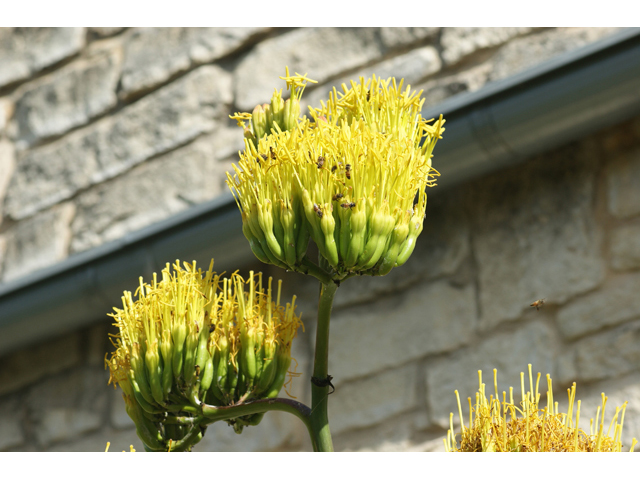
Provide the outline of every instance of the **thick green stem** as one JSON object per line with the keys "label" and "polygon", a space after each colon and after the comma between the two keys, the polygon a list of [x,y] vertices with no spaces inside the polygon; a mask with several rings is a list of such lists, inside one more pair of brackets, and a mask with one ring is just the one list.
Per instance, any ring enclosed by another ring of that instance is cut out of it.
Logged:
{"label": "thick green stem", "polygon": [[334,297],[338,286],[333,281],[322,284],[319,303],[313,376],[312,389],[311,428],[314,451],[333,451],[333,448],[328,419],[328,396],[329,392],[328,365],[329,330],[331,311]]}
{"label": "thick green stem", "polygon": [[217,421],[226,420],[256,413],[261,413],[269,411],[283,411],[291,413],[300,418],[307,428],[311,437],[313,437],[310,418],[310,408],[301,403],[290,399],[280,398],[275,398],[271,399],[263,399],[251,401],[240,405],[215,407],[210,405],[202,404],[202,412],[206,419],[202,425],[207,425]]}

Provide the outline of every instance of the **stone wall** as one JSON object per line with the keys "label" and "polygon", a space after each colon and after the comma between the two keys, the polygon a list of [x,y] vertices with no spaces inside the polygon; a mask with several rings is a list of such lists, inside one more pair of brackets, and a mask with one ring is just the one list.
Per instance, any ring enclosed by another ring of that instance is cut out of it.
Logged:
{"label": "stone wall", "polygon": [[[479,367],[488,379],[497,367],[501,389],[519,386],[519,374],[532,362],[534,370],[553,375],[557,398],[575,380],[585,416],[593,415],[602,390],[609,394],[609,408],[628,400],[624,441],[640,434],[640,200],[640,118],[531,159],[525,163],[443,192],[431,189],[425,229],[409,262],[383,278],[352,278],[338,290],[331,328],[331,371],[337,389],[329,404],[335,447],[341,450],[440,450],[457,388],[464,399],[475,392]],[[0,29],[0,276],[4,283],[141,228],[225,192],[224,175],[241,145],[241,132],[227,116],[268,100],[286,65],[320,82],[304,94],[310,104],[321,100],[332,86],[369,73],[400,77],[422,90],[430,106],[460,92],[470,91],[611,34],[615,29],[583,28],[426,28],[390,29]],[[0,450],[102,450],[108,440],[116,450],[140,445],[118,392],[107,386],[103,362],[110,322],[102,324],[0,358]],[[198,450],[306,450],[310,446],[298,419],[270,412],[259,426],[237,436],[225,425],[211,426]],[[299,295],[306,329],[294,346],[300,376],[290,393],[307,402],[317,284],[257,263],[251,266],[283,279],[290,292]],[[547,299],[540,312],[528,306],[536,298]]]}

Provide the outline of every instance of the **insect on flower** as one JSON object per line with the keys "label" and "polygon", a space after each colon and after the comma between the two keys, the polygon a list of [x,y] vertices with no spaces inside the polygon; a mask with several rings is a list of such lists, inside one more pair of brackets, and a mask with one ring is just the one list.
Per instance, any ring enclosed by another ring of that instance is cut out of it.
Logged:
{"label": "insect on flower", "polygon": [[335,201],[339,200],[339,199],[343,198],[344,195],[342,193],[338,193],[338,194],[333,195],[332,200]]}
{"label": "insect on flower", "polygon": [[351,166],[350,164],[346,164],[346,175],[347,179],[351,179]]}
{"label": "insect on flower", "polygon": [[542,307],[544,305],[545,301],[545,299],[539,299],[530,304],[531,307],[535,307],[538,312],[541,306]]}
{"label": "insect on flower", "polygon": [[346,209],[355,207],[355,202],[351,202],[349,203],[344,203],[340,205],[342,208]]}
{"label": "insect on flower", "polygon": [[318,205],[314,203],[313,208],[316,213],[320,219],[323,215],[322,211]]}
{"label": "insect on flower", "polygon": [[325,160],[326,159],[322,156],[319,156],[317,160],[318,169],[321,169],[324,164]]}

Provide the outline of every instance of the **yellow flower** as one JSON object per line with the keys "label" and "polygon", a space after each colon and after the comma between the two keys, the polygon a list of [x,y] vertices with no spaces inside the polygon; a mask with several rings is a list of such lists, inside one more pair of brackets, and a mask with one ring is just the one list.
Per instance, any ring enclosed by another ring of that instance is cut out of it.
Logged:
{"label": "yellow flower", "polygon": [[[285,129],[274,123],[272,130],[254,130],[255,142],[247,139],[234,176],[228,174],[228,183],[242,212],[244,233],[257,257],[262,261],[301,272],[310,237],[315,242],[331,276],[337,280],[353,274],[383,275],[407,261],[422,230],[426,206],[425,187],[434,185],[437,174],[431,163],[432,150],[444,131],[442,116],[433,125],[419,115],[424,101],[408,87],[403,90],[403,81],[397,83],[395,79],[382,80],[375,77],[342,87],[342,93],[333,90],[328,101],[319,108],[310,109],[311,118],[303,117],[296,124],[288,123]],[[298,99],[306,77],[285,77],[294,98]],[[236,119],[249,119],[238,114]]]}
{"label": "yellow flower", "polygon": [[[176,260],[172,271],[168,263],[159,280],[155,274],[150,285],[141,280],[134,302],[131,292],[124,292],[122,309],[115,308],[112,315],[119,330],[114,342],[117,348],[107,363],[111,374],[110,382],[119,384],[123,390],[127,412],[136,424],[140,438],[153,449],[163,449],[168,439],[179,440],[172,426],[161,427],[162,419],[172,415],[189,416],[197,412],[202,403],[219,406],[236,404],[253,399],[275,397],[283,386],[291,360],[291,343],[301,323],[295,312],[295,298],[284,307],[280,305],[281,283],[273,293],[271,277],[263,287],[262,275],[251,272],[247,283],[236,272],[229,278],[223,278],[212,270],[213,260],[205,273],[194,264],[184,263],[183,269]],[[256,424],[262,416],[240,419],[240,424]]]}
{"label": "yellow flower", "polygon": [[[534,391],[531,365],[529,365],[529,390],[525,393],[524,373],[521,374],[522,401],[518,407],[514,402],[512,386],[510,389],[508,402],[506,392],[502,392],[502,402],[498,399],[497,372],[494,368],[495,396],[486,397],[485,385],[482,381],[482,372],[478,371],[480,387],[473,406],[472,399],[468,398],[470,411],[468,426],[464,425],[459,395],[456,389],[456,394],[461,425],[460,442],[459,447],[453,426],[453,413],[450,414],[450,429],[444,442],[446,451],[451,452],[588,452],[620,452],[622,448],[621,437],[624,415],[627,403],[620,408],[616,407],[615,414],[605,434],[604,420],[607,397],[602,393],[602,408],[598,407],[595,422],[591,419],[591,426],[589,435],[579,427],[581,401],[578,399],[575,419],[574,414],[576,383],[568,390],[569,404],[567,413],[559,413],[558,403],[553,400],[551,377],[547,375],[548,390],[546,407],[540,408],[539,384],[541,373],[538,374]],[[631,452],[637,442],[633,439]]]}

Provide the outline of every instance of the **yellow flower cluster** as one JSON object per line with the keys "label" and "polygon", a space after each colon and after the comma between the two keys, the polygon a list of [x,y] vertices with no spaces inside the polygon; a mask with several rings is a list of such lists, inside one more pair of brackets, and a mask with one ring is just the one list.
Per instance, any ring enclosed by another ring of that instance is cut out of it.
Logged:
{"label": "yellow flower cluster", "polygon": [[[538,375],[534,391],[531,365],[529,365],[529,390],[525,394],[524,373],[521,373],[521,386],[523,399],[519,407],[515,405],[511,386],[508,400],[504,391],[501,403],[498,396],[497,372],[494,368],[495,397],[492,395],[487,399],[481,371],[479,371],[479,390],[476,394],[475,406],[469,397],[469,426],[464,425],[459,395],[456,389],[461,426],[460,441],[459,447],[453,427],[453,412],[450,416],[450,429],[444,442],[446,451],[453,452],[620,452],[622,448],[621,438],[626,402],[621,409],[617,407],[613,418],[606,433],[604,431],[604,420],[607,397],[602,393],[602,408],[598,407],[595,420],[591,420],[591,426],[589,435],[579,427],[581,401],[578,399],[575,420],[574,413],[576,384],[568,390],[569,404],[567,413],[558,412],[558,403],[553,400],[551,377],[547,374],[547,404],[542,410],[539,405],[540,397],[539,390],[540,372]],[[631,452],[637,442],[633,439]]]}
{"label": "yellow flower cluster", "polygon": [[[168,263],[159,281],[155,273],[151,284],[144,284],[141,277],[135,302],[130,292],[124,292],[122,309],[116,309],[112,315],[119,330],[114,342],[117,348],[107,363],[111,374],[110,381],[119,384],[123,390],[127,411],[138,427],[138,433],[144,443],[152,449],[165,449],[167,441],[181,439],[180,426],[165,421],[172,415],[189,416],[197,412],[202,403],[219,406],[237,404],[251,399],[275,397],[283,386],[291,360],[291,343],[301,323],[295,312],[295,298],[284,307],[280,306],[281,283],[273,293],[271,277],[263,286],[262,275],[251,272],[247,283],[236,272],[229,278],[223,278],[212,270],[213,260],[207,272],[195,268],[195,263],[173,264],[173,272]],[[262,419],[260,414],[232,421],[237,430],[247,424],[256,424]]]}
{"label": "yellow flower cluster", "polygon": [[[431,165],[432,150],[444,131],[442,116],[432,125],[420,115],[423,102],[419,94],[393,79],[383,80],[375,77],[342,87],[341,94],[334,88],[327,103],[322,102],[320,108],[310,108],[311,118],[291,119],[299,110],[299,100],[306,78],[299,75],[284,78],[292,91],[292,104],[283,114],[286,120],[268,122],[263,119],[266,108],[257,107],[253,114],[238,114],[234,117],[242,124],[251,118],[253,134],[245,133],[245,148],[235,169],[235,176],[228,174],[228,183],[242,212],[244,233],[257,257],[264,262],[300,272],[310,238],[315,242],[334,279],[339,280],[351,274],[383,275],[407,261],[422,230],[426,206],[425,187],[433,185],[438,174]],[[270,109],[282,103],[275,92]]]}

